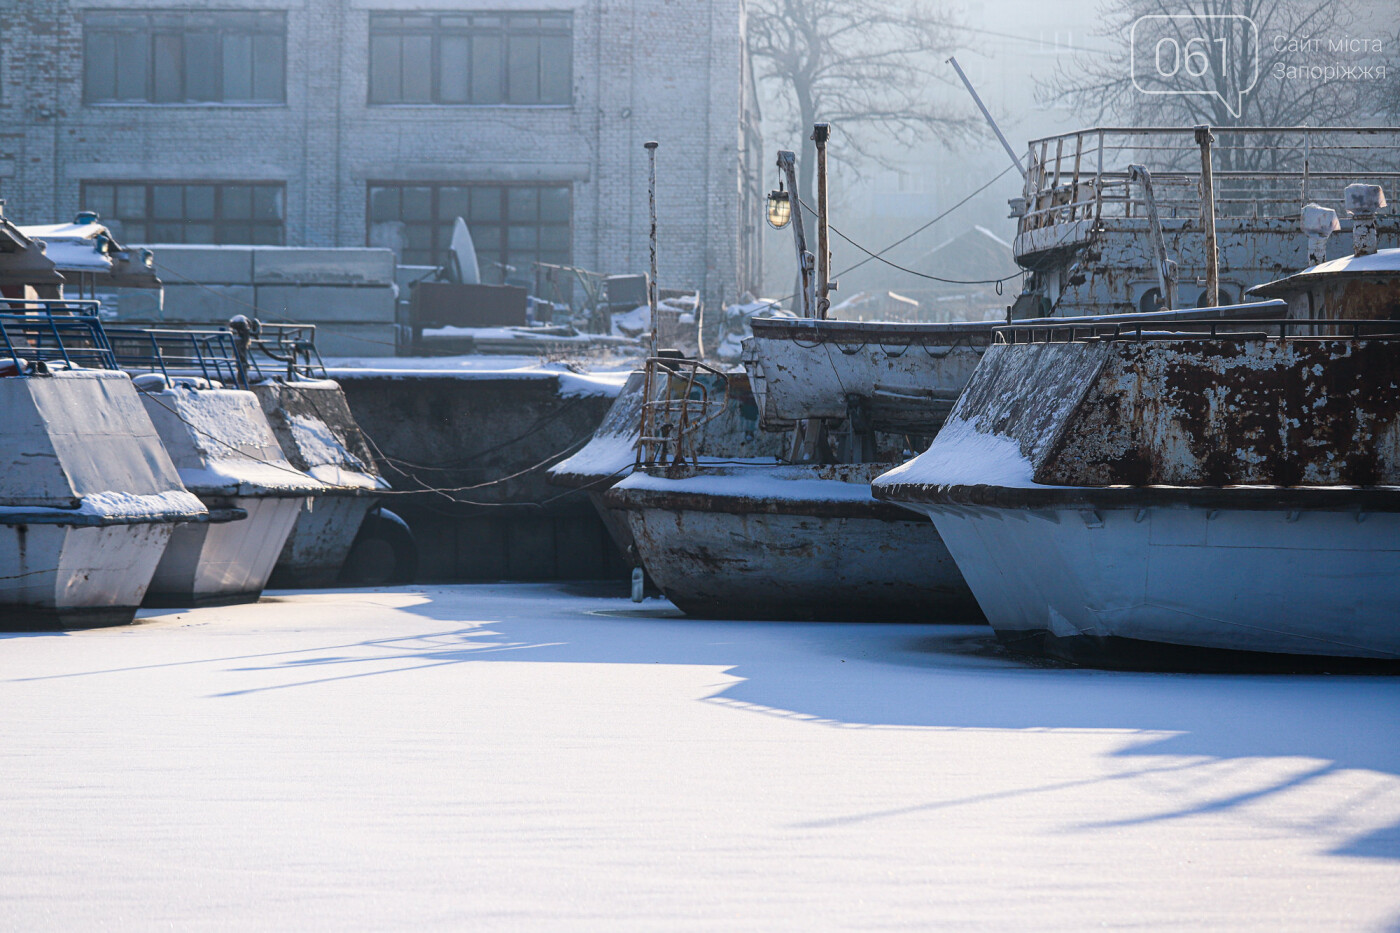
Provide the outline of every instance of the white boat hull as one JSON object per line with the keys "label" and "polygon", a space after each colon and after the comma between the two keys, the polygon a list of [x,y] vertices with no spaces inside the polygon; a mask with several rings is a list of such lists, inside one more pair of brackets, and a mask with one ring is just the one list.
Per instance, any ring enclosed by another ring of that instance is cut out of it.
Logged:
{"label": "white boat hull", "polygon": [[266,585],[274,566],[306,500],[301,497],[236,497],[226,504],[247,511],[246,519],[226,522],[189,524],[179,526],[155,571],[145,603],[152,606],[197,605],[256,601]]}
{"label": "white boat hull", "polygon": [[130,624],[176,525],[164,522],[78,527],[49,524],[0,524],[0,566],[8,577],[0,591],[0,629],[53,629],[94,625]]}
{"label": "white boat hull", "polygon": [[1190,667],[1196,650],[1378,659],[1400,659],[1400,514],[1394,512],[1245,510],[1172,507],[1112,509],[1054,508],[1039,510],[972,505],[926,504],[918,507],[931,517],[1000,639],[1016,648],[1096,663],[1149,663],[1173,652]]}

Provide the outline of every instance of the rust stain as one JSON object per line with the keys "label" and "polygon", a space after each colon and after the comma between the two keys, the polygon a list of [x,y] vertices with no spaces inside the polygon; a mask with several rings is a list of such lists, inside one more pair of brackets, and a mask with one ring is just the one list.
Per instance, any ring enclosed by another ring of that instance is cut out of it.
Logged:
{"label": "rust stain", "polygon": [[1035,474],[1036,482],[1061,485],[1388,485],[1400,483],[1400,417],[1395,402],[1400,375],[1400,341],[1336,340],[1240,340],[1120,343]]}

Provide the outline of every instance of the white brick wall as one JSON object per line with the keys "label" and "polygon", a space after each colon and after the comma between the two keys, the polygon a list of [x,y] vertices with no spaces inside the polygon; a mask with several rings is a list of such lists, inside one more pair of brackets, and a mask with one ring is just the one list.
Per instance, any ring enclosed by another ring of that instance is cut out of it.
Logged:
{"label": "white brick wall", "polygon": [[[307,246],[365,246],[366,182],[373,180],[560,182],[573,186],[573,261],[603,272],[645,271],[647,260],[646,139],[658,139],[660,280],[664,287],[700,287],[711,306],[752,284],[735,281],[745,263],[739,254],[740,120],[747,96],[741,86],[742,0],[483,0],[480,9],[573,9],[575,103],[570,107],[368,107],[367,102],[368,11],[391,9],[463,9],[459,0],[26,0],[0,21],[0,191],[9,215],[27,223],[67,219],[77,210],[82,180],[277,180],[287,184],[287,244]],[[85,9],[286,9],[288,26],[287,105],[270,107],[82,105],[80,13]]]}

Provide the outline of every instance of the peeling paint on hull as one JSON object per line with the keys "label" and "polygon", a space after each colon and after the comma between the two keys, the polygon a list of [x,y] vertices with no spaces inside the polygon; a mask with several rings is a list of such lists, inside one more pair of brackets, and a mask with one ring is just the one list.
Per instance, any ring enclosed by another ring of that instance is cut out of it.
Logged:
{"label": "peeling paint on hull", "polygon": [[[881,466],[866,464],[831,467],[773,467],[726,475],[722,470],[700,471],[707,488],[727,490],[718,494],[663,488],[615,488],[608,496],[609,505],[624,508],[644,567],[666,596],[687,614],[732,619],[981,622],[972,594],[933,525],[912,512],[851,494],[864,487]],[[803,484],[812,494],[764,495],[753,488],[754,473],[770,475],[760,482],[797,485],[770,478],[776,474]]]}
{"label": "peeling paint on hull", "polygon": [[649,574],[669,600],[692,616],[739,619],[980,622],[980,617],[956,567],[931,524],[921,519],[895,521],[841,516],[736,513],[644,508],[628,512],[629,522]]}

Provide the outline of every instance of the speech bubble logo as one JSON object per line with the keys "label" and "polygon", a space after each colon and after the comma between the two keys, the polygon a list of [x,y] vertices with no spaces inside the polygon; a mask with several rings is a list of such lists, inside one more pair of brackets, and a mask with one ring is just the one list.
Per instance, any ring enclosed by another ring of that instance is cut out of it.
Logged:
{"label": "speech bubble logo", "polygon": [[1257,85],[1259,70],[1259,42],[1257,25],[1250,17],[1242,15],[1208,14],[1153,15],[1140,16],[1133,24],[1130,34],[1130,69],[1134,87],[1144,94],[1208,96],[1218,98],[1233,117],[1240,118],[1244,97]]}

